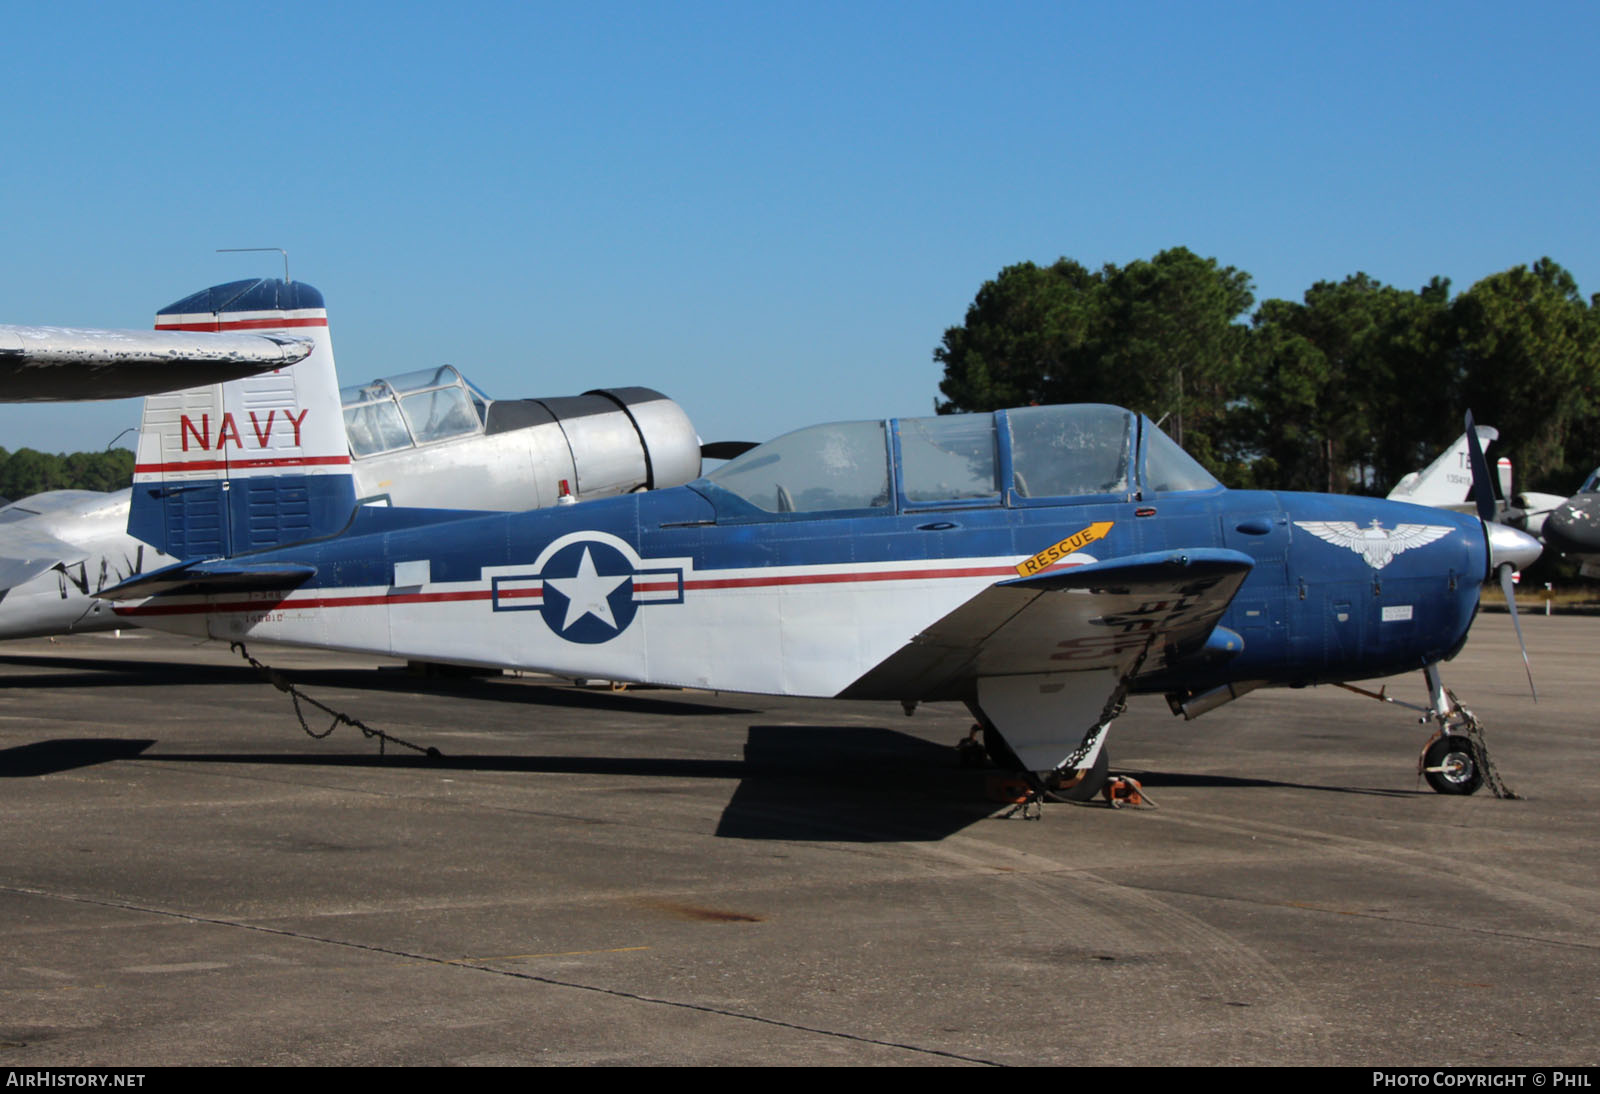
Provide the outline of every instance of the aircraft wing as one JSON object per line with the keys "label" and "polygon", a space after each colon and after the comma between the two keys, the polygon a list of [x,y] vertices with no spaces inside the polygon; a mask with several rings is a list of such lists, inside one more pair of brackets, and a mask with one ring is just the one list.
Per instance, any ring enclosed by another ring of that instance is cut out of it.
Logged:
{"label": "aircraft wing", "polygon": [[1144,653],[1138,672],[1153,672],[1202,647],[1254,564],[1249,556],[1236,551],[1209,548],[1139,555],[1047,571],[1038,575],[995,583],[931,625],[841,693],[847,697],[956,697],[974,678],[1109,671],[1119,678]]}
{"label": "aircraft wing", "polygon": [[89,555],[86,550],[41,532],[29,532],[23,527],[15,525],[0,532],[0,594],[59,565],[71,565],[84,560]]}
{"label": "aircraft wing", "polygon": [[169,331],[107,330],[0,325],[0,401],[19,402],[125,398],[215,383],[291,365],[311,354],[312,340],[277,334]]}

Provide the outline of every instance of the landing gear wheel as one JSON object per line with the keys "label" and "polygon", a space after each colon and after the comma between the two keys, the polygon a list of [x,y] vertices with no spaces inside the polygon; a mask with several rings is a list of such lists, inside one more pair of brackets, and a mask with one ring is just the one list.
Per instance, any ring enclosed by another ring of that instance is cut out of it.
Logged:
{"label": "landing gear wheel", "polygon": [[1450,734],[1438,738],[1426,748],[1423,758],[1424,775],[1432,790],[1442,794],[1463,796],[1474,794],[1484,783],[1484,766],[1477,747],[1465,734]]}
{"label": "landing gear wheel", "polygon": [[[1109,767],[1108,750],[1103,744],[1094,762],[1089,769],[1071,774],[1064,772],[1049,772],[1043,780],[1043,793],[1048,800],[1070,802],[1089,802],[1099,795],[1109,780]],[[1074,775],[1079,776],[1072,782]]]}
{"label": "landing gear wheel", "polygon": [[1109,780],[1108,750],[1103,744],[1094,763],[1078,780],[1063,788],[1061,784],[1063,777],[1061,772],[1035,772],[1027,770],[1000,733],[987,726],[980,726],[983,747],[992,763],[1003,770],[1021,772],[1031,786],[1046,800],[1069,802],[1085,802],[1093,800],[1101,791]]}

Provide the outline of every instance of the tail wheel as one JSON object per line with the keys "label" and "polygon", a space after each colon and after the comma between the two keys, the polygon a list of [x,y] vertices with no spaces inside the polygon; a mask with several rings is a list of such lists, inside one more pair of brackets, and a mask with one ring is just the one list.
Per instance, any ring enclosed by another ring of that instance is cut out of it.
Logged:
{"label": "tail wheel", "polygon": [[1476,744],[1465,734],[1449,734],[1437,738],[1426,748],[1423,758],[1424,775],[1431,788],[1438,793],[1450,795],[1472,795],[1484,784],[1484,765]]}

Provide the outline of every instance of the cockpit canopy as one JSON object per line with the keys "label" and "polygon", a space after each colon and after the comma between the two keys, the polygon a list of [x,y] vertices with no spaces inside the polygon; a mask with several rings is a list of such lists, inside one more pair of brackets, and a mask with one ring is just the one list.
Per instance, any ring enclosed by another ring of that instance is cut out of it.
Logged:
{"label": "cockpit canopy", "polygon": [[352,455],[358,458],[483,432],[489,399],[467,382],[453,366],[444,365],[340,389],[345,425]]}
{"label": "cockpit canopy", "polygon": [[1581,493],[1600,493],[1600,468],[1597,468],[1586,480],[1578,492]]}
{"label": "cockpit canopy", "polygon": [[827,424],[795,431],[755,448],[707,474],[700,482],[722,516],[800,513],[1039,505],[1086,500],[1112,501],[1163,493],[1216,489],[1221,484],[1147,419],[1115,406],[1084,404],[1020,408],[992,413]]}

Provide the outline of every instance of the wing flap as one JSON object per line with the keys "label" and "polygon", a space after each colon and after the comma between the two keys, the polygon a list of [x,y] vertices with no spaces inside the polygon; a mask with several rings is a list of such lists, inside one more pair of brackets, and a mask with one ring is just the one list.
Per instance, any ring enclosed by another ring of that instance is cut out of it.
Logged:
{"label": "wing flap", "polygon": [[840,694],[850,698],[955,698],[970,689],[972,680],[983,677],[1111,670],[1120,675],[1143,653],[1140,671],[1156,671],[1201,647],[1254,565],[1249,555],[1225,549],[1204,548],[1139,555],[1050,571],[993,584],[924,630]]}

